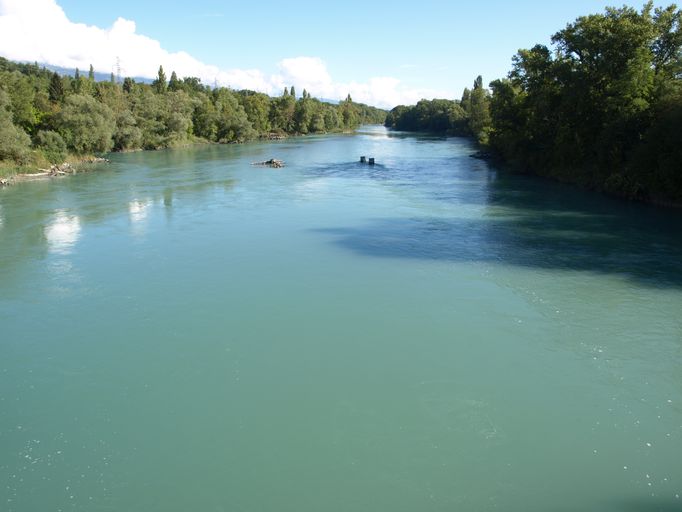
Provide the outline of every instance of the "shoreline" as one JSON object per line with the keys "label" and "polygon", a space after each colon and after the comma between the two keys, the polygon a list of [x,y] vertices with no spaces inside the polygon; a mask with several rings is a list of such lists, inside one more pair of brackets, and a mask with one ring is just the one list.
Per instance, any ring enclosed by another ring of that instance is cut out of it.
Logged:
{"label": "shoreline", "polygon": [[[18,172],[0,178],[0,189],[14,185],[21,182],[36,181],[72,175],[81,172],[88,172],[81,166],[111,162],[108,158],[89,155],[58,164],[54,164],[47,168],[26,167],[26,172]],[[194,146],[213,145],[247,144],[255,142],[277,142],[296,137],[307,137],[311,135],[351,134],[357,130],[348,130],[309,134],[285,134],[273,132],[258,137],[252,140],[244,141],[216,142],[200,139],[173,146],[149,149],[140,148],[118,151],[113,151],[106,154],[141,152],[150,152]]]}
{"label": "shoreline", "polygon": [[16,184],[22,182],[42,180],[76,174],[83,171],[83,166],[86,165],[109,163],[109,159],[102,157],[88,156],[70,161],[66,161],[60,164],[53,164],[48,168],[36,168],[31,170],[34,172],[19,172],[0,179],[0,188],[8,187]]}
{"label": "shoreline", "polygon": [[531,177],[537,179],[547,180],[551,182],[558,183],[585,191],[593,192],[601,195],[607,198],[615,199],[632,203],[653,206],[659,208],[664,208],[678,210],[682,209],[682,202],[676,202],[668,199],[664,199],[649,195],[642,197],[630,197],[624,194],[609,191],[602,188],[588,186],[574,181],[564,180],[554,176],[544,175],[540,175],[533,172],[527,172],[521,171],[518,167],[506,161],[494,152],[485,148],[480,148],[469,157],[485,161],[490,165],[497,170],[515,175]]}

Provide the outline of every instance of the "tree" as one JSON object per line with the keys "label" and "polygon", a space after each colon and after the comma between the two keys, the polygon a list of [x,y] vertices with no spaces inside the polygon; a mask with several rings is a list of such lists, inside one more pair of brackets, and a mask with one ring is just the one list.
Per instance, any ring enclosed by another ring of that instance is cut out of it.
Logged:
{"label": "tree", "polygon": [[116,123],[115,130],[113,134],[113,149],[120,151],[133,149],[141,147],[143,137],[142,132],[137,125],[137,121],[130,110],[125,110],[116,116]]}
{"label": "tree", "polygon": [[47,160],[52,164],[58,164],[64,162],[67,157],[67,147],[65,142],[59,133],[52,131],[42,131],[42,130],[37,133],[35,140],[35,145]]}
{"label": "tree", "polygon": [[482,82],[482,78],[479,74],[474,83],[474,88],[471,95],[469,114],[469,126],[472,133],[481,143],[486,144],[488,140],[488,132],[490,124],[489,95],[487,91],[483,88]]}
{"label": "tree", "polygon": [[216,129],[217,127],[216,137],[218,142],[231,142],[236,141],[241,142],[252,139],[256,134],[248,119],[243,107],[240,105],[235,96],[229,89],[223,88],[219,88],[213,92],[217,122]]}
{"label": "tree", "polygon": [[471,106],[471,91],[468,87],[463,90],[462,96],[460,102],[461,107],[463,108],[465,112],[469,113]]}
{"label": "tree", "polygon": [[83,154],[105,152],[110,150],[113,144],[112,137],[115,127],[114,115],[110,108],[102,104],[90,96],[82,95],[71,95],[65,100],[63,108],[57,115],[56,124],[59,132],[69,148],[76,153]]}
{"label": "tree", "polygon": [[35,92],[34,81],[29,77],[17,71],[10,72],[0,72],[0,88],[4,88],[9,96],[10,100],[10,108],[12,115],[12,123],[29,134],[33,133],[37,122],[36,110],[34,106]]}
{"label": "tree", "polygon": [[172,91],[176,91],[180,89],[181,89],[180,83],[178,79],[177,75],[175,71],[172,71],[171,77],[168,86],[168,90]]}
{"label": "tree", "polygon": [[679,135],[670,137],[669,133],[678,133],[682,116],[682,30],[680,26],[682,12],[674,6],[654,9],[651,1],[639,11],[629,7],[606,9],[604,13],[580,17],[552,36],[553,50],[541,45],[516,53],[508,80],[493,81],[490,142],[495,151],[525,170],[633,198],[660,198],[682,200],[682,174],[679,163]]}
{"label": "tree", "polygon": [[304,95],[296,104],[294,114],[295,131],[302,134],[308,134],[313,115],[313,109],[312,100],[308,99],[306,90],[304,91]]}
{"label": "tree", "polygon": [[57,103],[62,101],[64,97],[64,89],[62,80],[60,76],[55,72],[52,75],[48,89],[49,93],[49,97],[52,102]]}
{"label": "tree", "polygon": [[196,94],[201,93],[208,89],[208,86],[203,86],[200,79],[196,77],[183,77],[182,82],[182,89],[186,91],[191,94]]}
{"label": "tree", "polygon": [[340,104],[341,119],[345,130],[349,130],[353,129],[358,126],[357,121],[358,117],[357,112],[352,100],[350,93],[349,93],[345,101]]}
{"label": "tree", "polygon": [[435,99],[433,100],[421,100],[414,107],[400,106],[396,107],[384,118],[384,124],[388,127],[406,131],[424,131],[438,133],[448,133],[458,135],[471,135],[467,122],[467,114],[456,101],[444,99]]}
{"label": "tree", "polygon": [[17,127],[12,122],[12,116],[10,108],[11,104],[9,96],[4,90],[0,89],[0,161],[9,161],[20,165],[28,162],[30,154],[30,138],[24,131]]}
{"label": "tree", "polygon": [[296,98],[296,94],[294,86],[292,85],[290,89],[290,94],[294,99]]}
{"label": "tree", "polygon": [[132,91],[134,84],[135,83],[133,79],[129,77],[124,78],[122,89],[123,88],[124,93],[129,93]]}
{"label": "tree", "polygon": [[294,96],[286,94],[270,102],[271,106],[269,118],[272,129],[279,130],[289,133],[295,132],[294,112],[295,113],[296,102]]}
{"label": "tree", "polygon": [[263,135],[271,130],[271,126],[269,117],[271,100],[266,94],[249,91],[239,91],[237,97],[245,112],[249,121],[255,130]]}
{"label": "tree", "polygon": [[76,68],[75,71],[74,78],[72,84],[72,92],[73,92],[77,94],[81,92],[81,78],[80,73],[78,68]]}
{"label": "tree", "polygon": [[153,81],[152,86],[157,93],[161,94],[166,92],[167,88],[166,76],[162,66],[160,66],[158,71],[157,78]]}
{"label": "tree", "polygon": [[94,69],[91,63],[89,67],[88,79],[89,81],[94,83],[95,79]]}

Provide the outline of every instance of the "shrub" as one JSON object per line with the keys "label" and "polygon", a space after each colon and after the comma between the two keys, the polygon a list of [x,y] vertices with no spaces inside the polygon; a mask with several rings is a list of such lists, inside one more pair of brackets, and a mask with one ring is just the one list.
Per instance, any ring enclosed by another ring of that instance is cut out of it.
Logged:
{"label": "shrub", "polygon": [[35,145],[43,154],[50,163],[61,163],[67,158],[67,146],[60,134],[54,131],[40,131],[36,136]]}

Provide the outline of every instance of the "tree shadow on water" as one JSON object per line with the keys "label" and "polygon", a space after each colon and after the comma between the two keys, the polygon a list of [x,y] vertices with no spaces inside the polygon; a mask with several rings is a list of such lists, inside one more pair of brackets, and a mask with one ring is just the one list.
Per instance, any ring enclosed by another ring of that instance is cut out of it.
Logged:
{"label": "tree shadow on water", "polygon": [[477,194],[477,199],[484,202],[483,215],[475,217],[433,216],[426,212],[423,217],[373,219],[363,226],[325,229],[320,231],[334,236],[337,245],[363,255],[388,258],[405,258],[462,262],[493,262],[531,268],[585,271],[622,276],[642,284],[664,287],[682,287],[682,212],[622,201],[548,182],[513,176],[503,176],[486,184],[487,194]]}

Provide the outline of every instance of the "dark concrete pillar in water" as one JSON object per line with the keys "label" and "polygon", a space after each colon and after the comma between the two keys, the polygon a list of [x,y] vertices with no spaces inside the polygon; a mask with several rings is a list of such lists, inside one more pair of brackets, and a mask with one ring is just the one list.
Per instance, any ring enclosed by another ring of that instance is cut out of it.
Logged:
{"label": "dark concrete pillar in water", "polygon": [[372,157],[370,157],[369,160],[369,165],[374,165],[375,163],[375,159]]}
{"label": "dark concrete pillar in water", "polygon": [[364,163],[366,162],[366,158],[365,156],[361,156],[360,159],[360,163]]}

